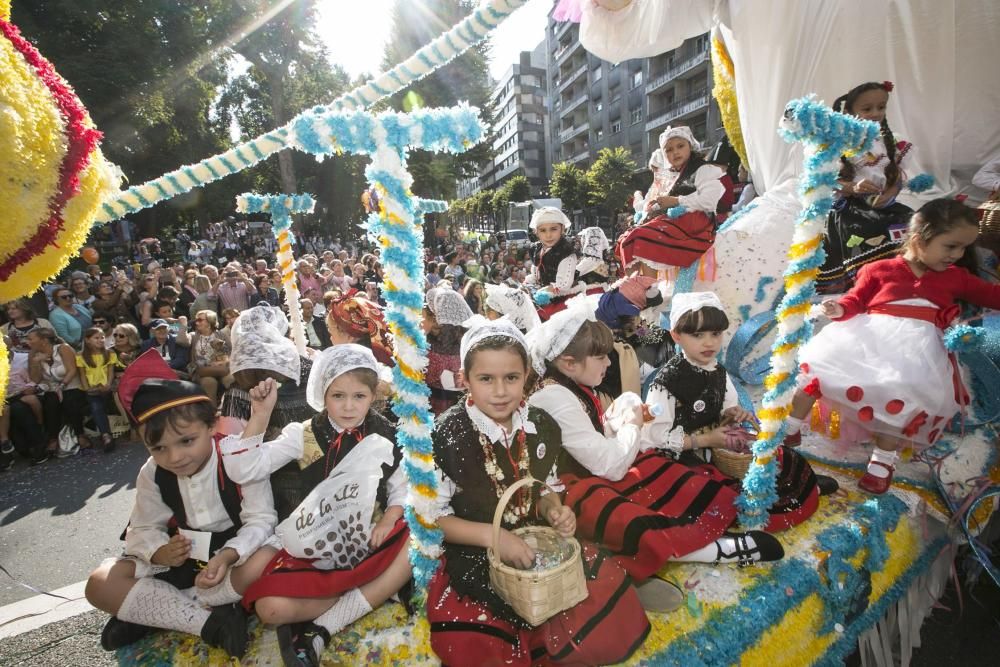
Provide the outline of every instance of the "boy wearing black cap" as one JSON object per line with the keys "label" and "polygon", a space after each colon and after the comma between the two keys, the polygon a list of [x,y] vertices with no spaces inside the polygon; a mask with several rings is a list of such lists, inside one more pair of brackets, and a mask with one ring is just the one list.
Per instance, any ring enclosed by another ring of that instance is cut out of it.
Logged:
{"label": "boy wearing black cap", "polygon": [[91,604],[113,615],[102,633],[102,647],[112,651],[139,639],[155,628],[193,633],[232,656],[243,657],[247,642],[247,621],[238,603],[249,584],[256,580],[276,551],[264,546],[278,522],[268,481],[236,485],[227,477],[219,457],[214,427],[215,405],[197,384],[178,380],[156,351],[147,351],[124,372],[118,390],[122,405],[137,428],[151,456],[138,473],[136,500],[125,536],[125,556],[105,561],[89,578],[85,595]]}

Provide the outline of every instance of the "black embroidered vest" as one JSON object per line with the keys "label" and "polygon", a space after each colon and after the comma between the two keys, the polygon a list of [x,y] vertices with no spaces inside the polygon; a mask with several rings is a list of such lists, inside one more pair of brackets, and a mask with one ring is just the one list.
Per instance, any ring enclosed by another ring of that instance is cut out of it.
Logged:
{"label": "black embroidered vest", "polygon": [[668,195],[676,197],[690,195],[696,191],[695,182],[695,178],[697,170],[706,163],[697,154],[692,154],[685,166],[683,171],[671,188]]}
{"label": "black embroidered vest", "polygon": [[566,258],[575,254],[573,246],[563,235],[558,242],[542,255],[543,245],[537,241],[532,247],[531,258],[533,264],[537,267],[539,278],[539,287],[555,283],[559,264]]}
{"label": "black embroidered vest", "polygon": [[[499,499],[487,471],[479,432],[468,415],[464,403],[459,403],[438,417],[432,436],[435,461],[444,473],[457,487],[450,503],[456,517],[475,522],[492,524]],[[451,584],[460,595],[470,597],[484,604],[496,614],[521,627],[529,627],[493,590],[489,584],[488,563],[485,549],[473,546],[450,544],[445,542],[446,568]],[[535,425],[537,434],[526,434],[525,443],[529,458],[528,471],[536,480],[546,480],[561,450],[561,434],[558,424],[545,412],[529,407],[528,418]],[[500,484],[505,488],[514,482],[514,472],[503,443],[492,443],[495,461],[504,476]],[[547,525],[534,517],[542,486],[532,485],[528,517],[515,526],[503,521],[503,528],[512,529],[526,525]],[[517,461],[517,448],[514,444],[511,453]]]}
{"label": "black embroidered vest", "polygon": [[653,383],[670,393],[675,399],[674,425],[683,427],[685,433],[694,433],[703,428],[714,426],[719,423],[725,399],[727,377],[725,368],[719,363],[714,370],[705,370],[692,365],[681,353],[669,360],[660,371]]}

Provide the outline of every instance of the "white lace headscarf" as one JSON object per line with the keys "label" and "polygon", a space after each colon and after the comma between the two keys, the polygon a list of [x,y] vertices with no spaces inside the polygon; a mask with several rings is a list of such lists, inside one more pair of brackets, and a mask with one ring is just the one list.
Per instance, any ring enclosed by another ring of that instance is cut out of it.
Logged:
{"label": "white lace headscarf", "polygon": [[530,221],[529,226],[530,230],[536,230],[539,225],[549,223],[556,223],[563,226],[564,230],[568,230],[571,226],[571,222],[568,218],[559,208],[551,207],[542,207],[535,211]]}
{"label": "white lace headscarf", "polygon": [[596,321],[594,300],[585,295],[579,295],[567,301],[567,308],[556,313],[546,322],[532,330],[527,337],[532,364],[538,375],[544,375],[547,362],[552,361],[561,355],[576,336],[583,324],[588,321]]}
{"label": "white lace headscarf", "polygon": [[610,243],[602,229],[598,227],[590,227],[582,230],[577,234],[580,245],[582,256],[578,262],[576,269],[578,274],[582,276],[599,268],[604,264],[605,253],[610,250]]}
{"label": "white lace headscarf", "polygon": [[503,336],[511,339],[528,352],[528,344],[524,335],[513,322],[505,318],[491,321],[483,316],[475,314],[464,323],[466,331],[461,340],[460,347],[460,358],[464,364],[467,355],[478,343],[487,338],[495,336]]}
{"label": "white lace headscarf", "polygon": [[701,145],[695,137],[689,126],[682,126],[673,127],[669,126],[660,134],[658,142],[661,149],[665,150],[666,144],[670,138],[679,137],[687,141],[691,147],[692,151],[700,151]]}
{"label": "white lace headscarf", "polygon": [[361,345],[351,343],[335,345],[324,350],[314,359],[307,384],[306,398],[310,406],[319,413],[325,409],[325,394],[331,383],[338,377],[351,370],[358,369],[369,369],[378,375],[380,371],[379,365],[370,349]]}
{"label": "white lace headscarf", "polygon": [[520,329],[529,332],[542,323],[528,293],[521,290],[504,285],[484,284],[486,294],[485,301],[486,306],[506,317]]}
{"label": "white lace headscarf", "polygon": [[232,348],[229,361],[231,374],[241,370],[257,369],[273,371],[299,384],[301,365],[300,357],[294,343],[285,336],[289,327],[286,315],[279,309],[264,305],[259,305],[242,312],[232,325],[231,334]]}
{"label": "white lace headscarf", "polygon": [[432,289],[428,294],[428,304],[438,324],[460,325],[472,316],[472,311],[462,294],[450,289]]}
{"label": "white lace headscarf", "polygon": [[689,292],[683,293],[675,294],[671,300],[669,321],[671,330],[676,329],[677,323],[684,314],[700,310],[705,307],[713,307],[724,311],[724,308],[718,296],[712,292]]}

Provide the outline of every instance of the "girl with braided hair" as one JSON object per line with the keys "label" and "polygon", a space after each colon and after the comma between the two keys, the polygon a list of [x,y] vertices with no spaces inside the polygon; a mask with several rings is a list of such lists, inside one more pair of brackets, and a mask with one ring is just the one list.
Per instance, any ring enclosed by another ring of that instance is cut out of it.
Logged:
{"label": "girl with braided hair", "polygon": [[839,195],[829,216],[825,243],[826,261],[817,280],[819,291],[823,293],[840,293],[850,288],[860,267],[867,263],[893,256],[899,249],[912,209],[895,200],[906,183],[906,167],[912,160],[913,144],[897,139],[890,128],[886,115],[886,108],[893,85],[890,81],[862,83],[835,100],[833,106],[836,111],[878,123],[882,133],[867,152],[841,157],[842,167],[839,177]]}

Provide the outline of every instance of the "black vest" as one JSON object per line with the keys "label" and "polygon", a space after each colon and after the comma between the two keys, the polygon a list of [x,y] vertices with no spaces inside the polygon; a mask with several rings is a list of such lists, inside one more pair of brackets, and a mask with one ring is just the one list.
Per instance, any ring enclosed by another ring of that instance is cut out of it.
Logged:
{"label": "black vest", "polygon": [[668,391],[675,399],[674,427],[681,426],[687,434],[694,433],[703,428],[715,426],[719,423],[726,393],[726,369],[719,363],[713,371],[699,368],[690,363],[682,354],[677,354],[664,365],[654,381],[654,385]]}
{"label": "black vest", "polygon": [[538,288],[555,283],[559,264],[566,258],[575,254],[573,247],[566,237],[562,236],[557,243],[542,256],[543,245],[539,242],[533,244],[531,254],[532,262],[537,268],[539,279]]}
{"label": "black vest", "polygon": [[[486,471],[485,458],[480,442],[480,435],[467,413],[464,403],[459,403],[438,417],[432,436],[435,462],[457,487],[450,503],[456,517],[475,522],[492,524],[498,501],[493,484]],[[520,627],[529,627],[493,590],[489,583],[488,562],[485,548],[445,543],[446,569],[452,585],[461,596],[468,596],[484,604],[495,614]],[[561,434],[558,424],[545,412],[529,407],[529,420],[536,426],[537,434],[526,434],[525,444],[529,457],[529,472],[536,480],[546,480],[561,450]],[[503,444],[492,443],[495,459],[504,476],[503,487],[509,486],[514,480],[514,472]],[[533,484],[530,494],[531,501],[527,518],[514,526],[503,520],[502,526],[508,530],[528,525],[545,524],[534,517],[542,486]]]}
{"label": "black vest", "polygon": [[[212,533],[210,552],[214,555],[228,540],[235,536],[242,525],[240,514],[242,507],[242,495],[239,485],[232,481],[226,473],[220,457],[217,472],[220,476],[219,485],[219,497],[233,525],[230,529]],[[173,535],[180,529],[192,530],[188,522],[176,474],[157,466],[154,475],[154,480],[159,488],[162,500],[174,513],[168,525],[168,534]]]}
{"label": "black vest", "polygon": [[[362,434],[345,433],[341,441],[339,450],[329,451],[340,434],[332,427],[325,411],[310,419],[311,430],[323,455],[305,468],[300,468],[298,461],[292,461],[271,475],[271,485],[279,521],[288,517],[308,495],[365,436],[376,434],[383,436],[396,445],[395,429],[385,418],[371,410],[359,430]],[[402,460],[402,453],[398,445],[394,447],[392,464],[384,464],[377,494],[377,503],[385,510],[388,497],[387,482]],[[329,468],[327,459],[329,453]]]}
{"label": "black vest", "polygon": [[706,163],[697,154],[692,154],[684,168],[684,169],[671,188],[668,195],[676,197],[689,195],[696,192],[695,182],[695,178],[697,170]]}

